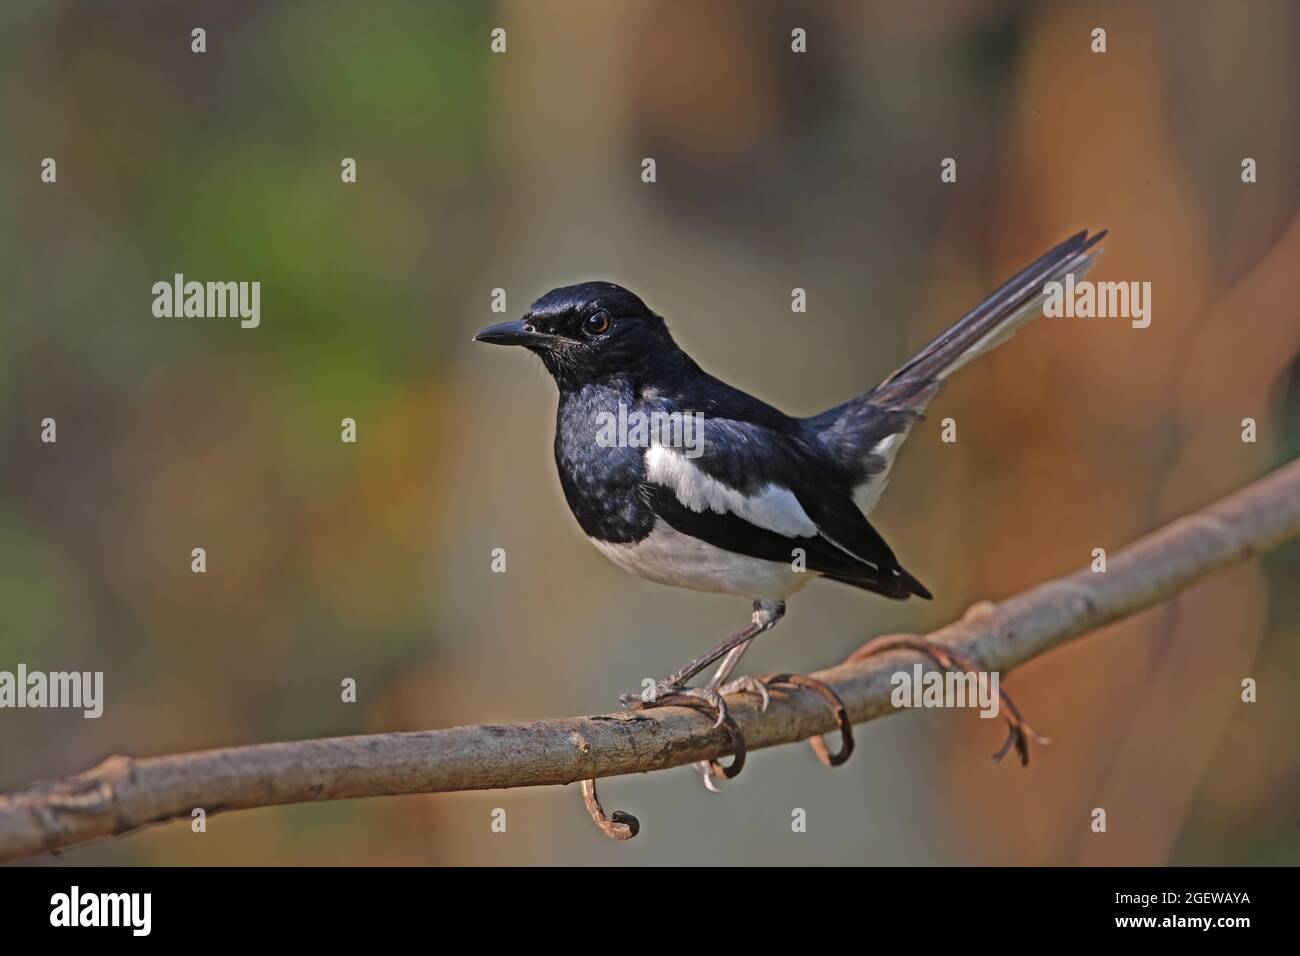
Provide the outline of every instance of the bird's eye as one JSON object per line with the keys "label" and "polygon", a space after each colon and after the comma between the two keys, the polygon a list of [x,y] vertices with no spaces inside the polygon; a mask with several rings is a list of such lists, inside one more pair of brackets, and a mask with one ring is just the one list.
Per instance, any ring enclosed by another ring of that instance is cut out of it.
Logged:
{"label": "bird's eye", "polygon": [[599,310],[586,317],[583,324],[583,332],[590,337],[595,337],[606,333],[612,324],[608,312]]}

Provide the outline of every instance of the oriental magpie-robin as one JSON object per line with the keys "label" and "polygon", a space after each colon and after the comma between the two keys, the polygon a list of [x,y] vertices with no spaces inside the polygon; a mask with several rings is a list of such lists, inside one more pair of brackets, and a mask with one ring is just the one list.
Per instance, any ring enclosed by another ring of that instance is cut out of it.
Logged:
{"label": "oriental magpie-robin", "polygon": [[[787,598],[818,576],[900,600],[932,597],[924,585],[903,567],[867,517],[880,498],[898,449],[951,372],[1001,343],[1042,310],[1045,283],[1083,275],[1101,251],[1094,248],[1105,234],[1078,233],[1031,263],[867,393],[810,418],[794,418],[707,373],[674,342],[664,321],[627,289],[608,282],[587,282],[553,290],[535,302],[523,318],[482,329],[474,338],[486,343],[523,346],[538,355],[560,389],[554,452],[564,495],[578,523],[596,547],[622,569],[665,584],[747,597],[753,601],[752,623],[658,684],[658,697],[688,695],[704,699],[725,720],[724,695],[741,689],[768,696],[755,680],[726,681],[752,640],[782,618]],[[683,415],[700,424],[702,441],[684,448],[670,428],[633,429],[626,441],[609,441],[611,421],[681,422]],[[686,688],[686,682],[720,658],[721,664],[707,687]]]}

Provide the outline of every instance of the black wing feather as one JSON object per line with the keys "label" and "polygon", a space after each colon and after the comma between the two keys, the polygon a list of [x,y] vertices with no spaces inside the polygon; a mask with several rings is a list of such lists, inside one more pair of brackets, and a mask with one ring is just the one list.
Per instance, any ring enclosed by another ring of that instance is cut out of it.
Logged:
{"label": "black wing feather", "polygon": [[900,600],[915,595],[930,599],[931,593],[900,565],[889,546],[853,502],[847,488],[840,493],[841,476],[804,444],[799,436],[779,435],[768,429],[745,422],[706,419],[702,453],[691,464],[723,484],[751,497],[772,486],[790,489],[818,530],[817,536],[788,536],[756,525],[735,514],[693,510],[681,502],[673,488],[647,481],[642,484],[641,496],[656,515],[678,531],[733,553],[783,563],[792,562],[795,548],[804,550],[807,568],[834,580]]}

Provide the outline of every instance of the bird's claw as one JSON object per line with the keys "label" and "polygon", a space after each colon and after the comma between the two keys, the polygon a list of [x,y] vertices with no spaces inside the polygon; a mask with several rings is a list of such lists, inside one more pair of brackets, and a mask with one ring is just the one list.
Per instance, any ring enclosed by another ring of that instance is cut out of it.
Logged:
{"label": "bird's claw", "polygon": [[[716,794],[721,794],[724,792],[716,785],[715,781],[719,775],[715,771],[715,761],[699,761],[692,765],[693,769],[700,774],[705,788],[711,793]],[[725,768],[721,776],[725,777]]]}
{"label": "bird's claw", "polygon": [[625,694],[620,697],[621,702],[628,710],[637,710],[663,706],[684,705],[712,712],[715,717],[714,727],[721,727],[730,721],[729,712],[725,701],[717,689],[709,686],[699,687],[689,687],[666,681],[659,681],[655,686],[652,696]]}
{"label": "bird's claw", "polygon": [[[728,709],[724,696],[737,693],[748,693],[758,697],[760,710],[767,710],[771,701],[770,687],[778,686],[810,690],[822,697],[835,713],[842,740],[839,751],[832,754],[822,738],[813,738],[810,743],[822,763],[832,767],[844,763],[853,751],[852,727],[844,703],[828,685],[811,677],[785,673],[759,676],[745,675],[720,686],[687,687],[678,682],[663,680],[656,683],[652,692],[643,695],[625,694],[619,698],[626,708],[633,711],[668,706],[686,706],[714,716],[714,729],[723,728],[730,738],[733,761],[725,766],[715,759],[695,762],[694,769],[701,774],[706,789],[712,793],[722,793],[715,783],[720,779],[734,779],[744,767],[746,754],[745,740]],[[627,839],[635,835],[639,825],[630,815],[619,812],[606,816],[595,796],[594,781],[585,781],[584,799],[594,821],[608,835],[616,839]]]}
{"label": "bird's claw", "polygon": [[[738,693],[749,693],[760,697],[760,711],[766,711],[770,703],[770,694],[766,685],[761,678],[746,675],[718,687],[716,692],[724,702],[727,695]],[[711,793],[722,794],[715,782],[720,776],[725,779],[733,779],[739,771],[734,762],[730,767],[721,767],[716,760],[696,762],[693,767],[701,776],[705,788]]]}
{"label": "bird's claw", "polygon": [[[854,746],[852,727],[846,707],[832,688],[823,682],[807,676],[786,673],[760,676],[745,675],[718,688],[721,694],[750,693],[760,697],[760,709],[765,711],[770,703],[770,687],[777,686],[810,690],[822,697],[830,707],[835,715],[841,736],[841,745],[838,751],[832,752],[821,737],[810,738],[810,744],[821,762],[828,767],[840,766],[851,756]],[[730,768],[721,768],[716,761],[698,761],[693,767],[702,776],[705,787],[712,793],[722,793],[713,782],[720,776],[730,780],[739,772],[734,763]]]}
{"label": "bird's claw", "polygon": [[724,729],[728,732],[733,753],[732,764],[724,766],[717,760],[701,761],[694,766],[705,776],[706,787],[713,792],[720,792],[711,782],[714,777],[733,779],[744,767],[746,750],[744,738],[731,716],[720,689],[711,686],[697,687],[686,687],[670,681],[659,681],[655,686],[653,694],[647,696],[626,694],[619,698],[629,711],[669,706],[686,706],[714,716],[714,729]]}

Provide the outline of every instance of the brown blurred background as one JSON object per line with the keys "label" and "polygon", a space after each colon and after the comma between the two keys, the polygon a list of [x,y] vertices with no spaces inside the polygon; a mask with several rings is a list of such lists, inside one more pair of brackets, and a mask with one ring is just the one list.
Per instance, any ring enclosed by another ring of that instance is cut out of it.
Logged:
{"label": "brown blurred background", "polygon": [[[470,344],[500,286],[513,317],[549,287],[601,277],[636,289],[704,367],[796,414],[812,414],[867,388],[1028,260],[1080,227],[1112,230],[1094,279],[1152,282],[1153,323],[1045,319],[958,376],[902,453],[876,522],[937,600],[896,604],[831,584],[813,584],[744,662],[750,671],[825,667],[876,632],[925,629],[1070,569],[1246,482],[1300,453],[1298,152],[1300,9],[1290,2],[824,3],[551,0],[507,3],[4,3],[0,13],[0,668],[104,670],[107,701],[101,720],[55,711],[0,711],[0,789],[84,768],[113,752],[144,755],[262,741],[602,712],[745,621],[745,601],[663,588],[619,573],[589,546],[564,506],[550,455],[555,394],[535,359]],[[605,800],[641,816],[643,836],[616,846],[590,826],[574,788],[344,802],[215,816],[200,836],[182,822],[63,855],[84,863],[1276,863],[1300,861],[1300,549],[1291,547],[1024,667],[1007,682],[1035,726],[1054,740],[1026,770],[989,761],[1003,730],[966,712],[913,715],[864,726],[853,762],[826,773],[803,746],[760,752],[723,797],[707,796],[689,769],[606,782]],[[179,272],[196,279],[262,281],[262,323],[153,317],[151,284]],[[808,289],[808,314],[790,313],[791,288]],[[190,573],[190,549],[207,548],[208,573]],[[341,158],[357,158],[358,183],[340,183]],[[1091,808],[1107,808],[1108,833],[1090,833]],[[357,419],[358,443],[340,443],[339,420]],[[1242,678],[1258,680],[1259,703],[1240,703]],[[508,52],[489,53],[489,31],[506,28]],[[38,181],[45,156],[58,160],[57,185]],[[958,420],[958,443],[939,442],[942,418]],[[942,158],[958,159],[958,182],[939,182]],[[58,420],[58,444],[39,441],[44,417]],[[340,702],[342,678],[358,680],[359,702]],[[1242,418],[1259,421],[1259,442],[1240,441]],[[658,182],[641,183],[641,158],[657,159]],[[207,29],[207,54],[189,51],[194,26]],[[807,30],[808,53],[790,52],[792,28]],[[1242,158],[1258,161],[1258,183],[1241,183]],[[792,808],[808,811],[808,833],[791,833]],[[507,549],[508,573],[490,573],[495,547]],[[1107,53],[1090,52],[1094,27],[1107,30]],[[507,809],[507,833],[490,830],[494,807]]]}

